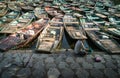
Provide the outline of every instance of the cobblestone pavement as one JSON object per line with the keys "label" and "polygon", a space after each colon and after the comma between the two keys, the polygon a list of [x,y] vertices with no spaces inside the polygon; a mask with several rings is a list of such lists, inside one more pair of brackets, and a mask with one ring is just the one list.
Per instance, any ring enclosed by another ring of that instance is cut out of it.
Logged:
{"label": "cobblestone pavement", "polygon": [[[19,50],[13,50],[15,51],[3,52],[5,53],[0,53],[0,78],[120,78],[120,55],[110,55],[106,54],[103,52],[95,52],[91,54],[87,55],[83,57],[78,56],[74,55],[74,53],[70,51],[53,54],[41,54],[33,52],[30,50],[23,51]],[[103,60],[100,62],[95,62],[94,59],[95,57],[99,57]]]}

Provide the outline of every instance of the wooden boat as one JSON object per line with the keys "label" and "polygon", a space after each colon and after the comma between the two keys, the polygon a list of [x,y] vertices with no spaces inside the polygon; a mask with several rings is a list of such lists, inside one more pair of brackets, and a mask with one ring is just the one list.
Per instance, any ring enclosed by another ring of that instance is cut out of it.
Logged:
{"label": "wooden boat", "polygon": [[60,9],[65,13],[70,13],[74,11],[69,8],[64,6],[60,6]]}
{"label": "wooden boat", "polygon": [[28,6],[21,6],[22,10],[25,11],[33,11],[35,9],[31,6],[27,5]]}
{"label": "wooden boat", "polygon": [[46,12],[53,17],[56,16],[61,16],[59,15],[63,16],[64,15],[63,10],[62,12],[59,8],[47,6],[46,5],[45,10]]}
{"label": "wooden boat", "polygon": [[95,23],[103,26],[105,23],[106,21],[107,23],[107,17],[103,15],[98,13],[95,14],[91,13],[93,14],[88,13],[87,15],[86,13],[86,17],[89,18],[87,19]]}
{"label": "wooden boat", "polygon": [[10,10],[17,11],[21,11],[21,6],[20,8],[19,3],[8,3],[8,7]]}
{"label": "wooden boat", "polygon": [[17,33],[14,33],[5,38],[1,40],[0,41],[0,50],[5,51],[9,50],[10,49],[14,49],[24,47],[34,40],[35,38],[36,40],[36,38],[47,25],[49,21],[49,19],[47,18],[43,18],[45,19],[40,19],[37,21],[36,21],[29,25],[25,28],[16,32]]}
{"label": "wooden boat", "polygon": [[2,26],[7,23],[11,22],[13,20],[17,19],[20,15],[20,11],[13,11],[0,18],[0,26]]}
{"label": "wooden boat", "polygon": [[106,33],[102,32],[101,32],[97,30],[96,31],[92,30],[93,31],[87,31],[87,33],[91,40],[101,49],[109,53],[120,53],[120,46],[113,38],[109,37]]}
{"label": "wooden boat", "polygon": [[95,10],[87,5],[80,5],[79,7],[81,10],[82,11],[86,13],[93,13],[94,11]]}
{"label": "wooden boat", "polygon": [[[53,22],[49,24],[42,32],[38,38],[37,44],[36,47],[36,51],[43,52],[49,52],[47,53],[51,52],[55,52],[56,49],[59,45],[62,39],[63,33],[63,29],[64,31],[63,26],[63,22],[62,24],[61,19],[59,20],[58,17],[56,21],[57,22],[54,22],[52,21]],[[54,21],[55,21],[56,17],[55,19],[54,17]],[[59,21],[58,23],[57,21]]]}
{"label": "wooden boat", "polygon": [[114,25],[114,27],[119,28],[120,28],[120,17],[114,15],[110,15],[108,18],[110,23]]}
{"label": "wooden boat", "polygon": [[0,3],[0,17],[5,15],[7,13],[8,9],[6,4],[1,2]]}
{"label": "wooden boat", "polygon": [[87,38],[83,29],[82,26],[79,25],[79,21],[75,18],[77,17],[75,17],[70,14],[66,14],[68,15],[65,15],[63,19],[64,19],[64,24],[65,30],[68,35],[67,37],[68,37],[70,42],[69,43],[74,46],[71,46],[71,48],[75,46],[75,44],[79,39],[82,43],[82,50],[86,51],[88,51],[86,52],[91,51],[91,49],[86,40]]}
{"label": "wooden boat", "polygon": [[81,27],[79,24],[79,21],[76,20],[78,19],[70,14],[66,14],[63,19],[64,19],[64,25],[65,29],[69,35],[72,39],[78,39],[76,40],[81,39],[85,39],[87,38],[83,35]]}
{"label": "wooden boat", "polygon": [[34,12],[30,11],[32,12],[28,12],[19,17],[18,19],[14,20],[5,26],[4,27],[0,32],[1,33],[14,33],[20,29],[21,29],[29,25],[35,17],[34,14]]}
{"label": "wooden boat", "polygon": [[45,10],[40,7],[36,7],[34,11],[36,17],[39,18],[44,18],[48,17],[48,16]]}
{"label": "wooden boat", "polygon": [[88,36],[95,45],[99,47],[97,48],[101,48],[100,49],[105,51],[109,53],[120,53],[120,45],[111,37],[109,37],[109,35],[101,31],[100,30],[98,26],[93,23],[88,22],[88,24],[86,20],[83,21],[82,19],[82,23],[81,23],[85,30]]}
{"label": "wooden boat", "polygon": [[120,39],[120,29],[114,28],[112,29],[110,29],[105,32],[107,32],[115,37],[115,39]]}
{"label": "wooden boat", "polygon": [[29,11],[33,11],[34,9],[35,8],[31,6],[26,3],[23,2],[18,5],[21,7],[22,11],[26,11],[24,12]]}
{"label": "wooden boat", "polygon": [[53,0],[53,4],[58,6],[61,5],[60,1],[58,0]]}
{"label": "wooden boat", "polygon": [[98,1],[96,1],[95,6],[96,7],[101,8],[99,9],[104,9],[105,7],[103,3],[104,2]]}
{"label": "wooden boat", "polygon": [[104,1],[103,3],[106,8],[111,8],[115,5],[114,4],[111,0],[106,0],[108,1]]}
{"label": "wooden boat", "polygon": [[[57,22],[58,25],[61,24],[63,24],[63,19],[62,18],[64,17],[60,16],[57,16],[53,18],[52,19],[50,22],[52,24],[56,24]],[[60,25],[62,26],[64,25]],[[58,24],[58,23],[59,23],[59,24]]]}
{"label": "wooden boat", "polygon": [[99,13],[101,13],[105,15],[110,15],[110,14],[109,10],[113,8],[111,8],[105,7],[104,3],[102,2],[98,2],[100,1],[96,2],[95,7],[95,11]]}
{"label": "wooden boat", "polygon": [[59,0],[61,4],[67,4],[66,0]]}

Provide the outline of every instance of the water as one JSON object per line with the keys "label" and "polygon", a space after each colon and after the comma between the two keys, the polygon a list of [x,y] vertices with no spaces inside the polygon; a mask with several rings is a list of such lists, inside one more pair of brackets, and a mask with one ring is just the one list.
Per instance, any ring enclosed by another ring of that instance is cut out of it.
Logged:
{"label": "water", "polygon": [[63,35],[62,43],[60,48],[63,49],[70,49],[70,45],[69,45],[67,40],[66,37],[65,32]]}

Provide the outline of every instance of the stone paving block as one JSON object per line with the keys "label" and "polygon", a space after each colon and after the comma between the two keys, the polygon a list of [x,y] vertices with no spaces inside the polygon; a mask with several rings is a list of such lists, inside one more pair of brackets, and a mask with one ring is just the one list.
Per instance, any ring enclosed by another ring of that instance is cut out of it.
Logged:
{"label": "stone paving block", "polygon": [[10,60],[11,59],[12,61],[12,55],[13,57],[14,53],[4,53],[4,57],[2,57],[6,60]]}
{"label": "stone paving block", "polygon": [[78,69],[82,67],[77,63],[71,63],[70,66],[71,69]]}
{"label": "stone paving block", "polygon": [[106,59],[111,59],[111,56],[109,55],[105,55],[107,54],[103,55],[103,58]]}
{"label": "stone paving block", "polygon": [[20,68],[15,65],[11,65],[6,68],[4,68],[0,69],[0,78],[13,78],[14,75],[16,75],[16,71],[20,70],[18,69]]}
{"label": "stone paving block", "polygon": [[0,78],[12,78],[13,74],[11,73],[7,70],[3,72]]}
{"label": "stone paving block", "polygon": [[48,78],[58,78],[60,75],[60,73],[58,69],[54,68],[50,68],[47,73]]}
{"label": "stone paving block", "polygon": [[116,60],[120,60],[120,55],[112,55],[112,58]]}
{"label": "stone paving block", "polygon": [[40,61],[36,62],[38,63],[35,63],[33,67],[31,67],[31,72],[33,77],[30,78],[46,78],[46,71],[44,63]]}
{"label": "stone paving block", "polygon": [[87,55],[85,58],[88,63],[93,63],[94,61],[94,57],[91,55]]}
{"label": "stone paving block", "polygon": [[83,68],[86,69],[92,69],[93,67],[93,65],[87,62],[83,62],[82,65]]}
{"label": "stone paving block", "polygon": [[20,54],[20,59],[24,61],[23,62],[27,63],[27,61],[28,63],[30,58],[31,60],[31,58],[33,54],[34,53],[26,53],[21,55]]}
{"label": "stone paving block", "polygon": [[14,62],[14,64],[25,66],[28,64],[26,63],[30,63],[29,62],[32,57],[33,53],[17,53],[13,55],[14,60],[13,58]]}
{"label": "stone paving block", "polygon": [[120,77],[120,69],[118,69],[118,73]]}
{"label": "stone paving block", "polygon": [[116,61],[113,60],[115,59],[111,59],[113,58],[109,55],[103,55],[103,59],[104,58],[106,62],[111,62],[115,63]]}
{"label": "stone paving block", "polygon": [[57,67],[56,66],[56,64],[54,63],[46,63],[46,69],[53,68]]}
{"label": "stone paving block", "polygon": [[0,69],[5,68],[7,68],[11,66],[12,64],[11,60],[5,60],[1,62],[0,65]]}
{"label": "stone paving block", "polygon": [[90,73],[92,77],[93,78],[105,78],[104,75],[105,74],[98,69],[92,69],[91,68]]}
{"label": "stone paving block", "polygon": [[116,70],[115,72],[113,69],[106,68],[104,71],[106,77],[111,78],[118,78],[118,74]]}
{"label": "stone paving block", "polygon": [[52,57],[48,57],[45,59],[45,63],[53,63],[54,62],[54,58]]}
{"label": "stone paving block", "polygon": [[74,63],[75,62],[73,58],[74,57],[67,57],[66,60],[67,63]]}
{"label": "stone paving block", "polygon": [[62,78],[74,78],[74,73],[71,69],[67,68],[66,68],[62,70],[61,71]]}
{"label": "stone paving block", "polygon": [[61,69],[69,68],[69,65],[65,62],[61,62],[58,64],[58,68]]}
{"label": "stone paving block", "polygon": [[36,58],[31,58],[31,59],[27,65],[27,67],[34,67],[35,65],[38,61]]}
{"label": "stone paving block", "polygon": [[0,62],[4,59],[4,53],[0,53],[0,59],[1,57]]}
{"label": "stone paving block", "polygon": [[42,54],[41,55],[39,54],[33,54],[31,59],[33,59],[33,58],[37,60],[40,59],[40,60],[44,58],[42,56],[41,58]]}
{"label": "stone paving block", "polygon": [[97,69],[104,69],[105,68],[104,63],[103,65],[100,61],[99,63],[94,63],[94,68]]}
{"label": "stone paving block", "polygon": [[50,56],[47,54],[38,54],[37,55],[41,57],[39,58],[45,59]]}
{"label": "stone paving block", "polygon": [[80,78],[89,78],[89,72],[84,69],[80,69],[78,68],[76,72],[77,77]]}
{"label": "stone paving block", "polygon": [[118,67],[114,66],[116,65],[111,62],[107,62],[105,63],[106,67],[106,68],[110,68],[115,69]]}
{"label": "stone paving block", "polygon": [[62,56],[58,56],[55,60],[55,63],[58,64],[61,62],[64,62],[65,60]]}
{"label": "stone paving block", "polygon": [[24,78],[28,78],[31,74],[30,68],[22,68],[17,72],[16,76],[17,74],[17,77]]}
{"label": "stone paving block", "polygon": [[118,66],[119,69],[120,67],[120,63],[119,62],[117,66]]}
{"label": "stone paving block", "polygon": [[38,69],[44,69],[45,67],[45,65],[43,61],[38,61],[34,64],[33,68]]}
{"label": "stone paving block", "polygon": [[76,62],[81,64],[82,63],[86,60],[82,57],[76,57]]}

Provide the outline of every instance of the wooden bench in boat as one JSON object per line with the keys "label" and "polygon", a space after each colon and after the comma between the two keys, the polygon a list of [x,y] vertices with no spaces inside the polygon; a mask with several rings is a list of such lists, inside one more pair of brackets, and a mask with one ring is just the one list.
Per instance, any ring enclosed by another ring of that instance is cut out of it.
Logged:
{"label": "wooden bench in boat", "polygon": [[79,22],[63,22],[66,24],[79,24]]}
{"label": "wooden bench in boat", "polygon": [[108,17],[102,14],[96,13],[96,15],[102,18],[106,18]]}
{"label": "wooden bench in boat", "polygon": [[113,53],[120,53],[120,46],[119,46],[116,44],[111,40],[100,40],[101,43],[108,49]]}
{"label": "wooden bench in boat", "polygon": [[120,17],[120,14],[114,14],[115,16]]}
{"label": "wooden bench in boat", "polygon": [[108,28],[108,30],[117,30],[114,28]]}
{"label": "wooden bench in boat", "polygon": [[67,19],[65,16],[64,20],[68,20],[66,19],[71,20],[78,20],[76,18],[72,18],[68,17]]}
{"label": "wooden bench in boat", "polygon": [[55,38],[51,38],[45,37],[41,40],[43,41],[54,42],[55,40]]}
{"label": "wooden bench in boat", "polygon": [[76,13],[74,13],[74,16],[81,17],[83,17],[83,15]]}
{"label": "wooden bench in boat", "polygon": [[98,28],[84,28],[84,30],[101,30]]}
{"label": "wooden bench in boat", "polygon": [[19,19],[20,24],[21,23],[25,23],[29,21],[31,19]]}
{"label": "wooden bench in boat", "polygon": [[40,42],[42,43],[38,46],[38,50],[49,51],[51,50],[53,43],[49,42]]}
{"label": "wooden bench in boat", "polygon": [[8,16],[14,16],[18,14],[16,13],[14,14],[8,14]]}
{"label": "wooden bench in boat", "polygon": [[51,23],[55,24],[53,23],[59,24],[63,24],[63,22],[60,22],[52,21],[49,23],[53,24]]}
{"label": "wooden bench in boat", "polygon": [[74,38],[79,39],[86,39],[88,38],[79,32],[81,31],[71,31],[69,32]]}

